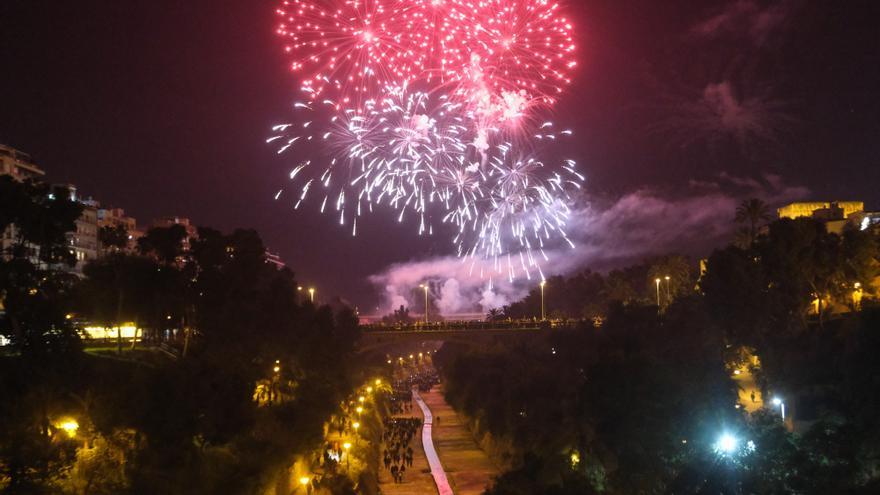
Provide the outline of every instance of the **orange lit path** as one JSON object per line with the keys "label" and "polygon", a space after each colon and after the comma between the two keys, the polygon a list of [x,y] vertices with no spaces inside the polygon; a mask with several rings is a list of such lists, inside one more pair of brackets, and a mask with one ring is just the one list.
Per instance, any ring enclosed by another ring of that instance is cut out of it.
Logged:
{"label": "orange lit path", "polygon": [[420,395],[417,389],[413,387],[413,398],[416,402],[423,413],[424,420],[422,431],[422,444],[437,491],[441,495],[453,495],[453,491],[448,480],[442,464],[434,446],[432,435],[433,433],[433,416],[430,409]]}
{"label": "orange lit path", "polygon": [[739,369],[739,373],[732,376],[739,389],[739,402],[746,411],[751,414],[764,407],[764,403],[761,391],[757,384],[751,371],[747,367]]}
{"label": "orange lit path", "polygon": [[[414,436],[411,445],[413,452],[413,467],[408,467],[402,483],[394,483],[389,471],[385,469],[384,465],[380,465],[379,474],[380,493],[384,495],[425,495],[437,492],[435,486],[426,457],[423,455],[423,451],[421,435],[417,432]],[[407,418],[415,417],[424,419],[419,408],[413,407],[411,413],[396,414],[392,417]],[[382,448],[386,448],[383,443]]]}

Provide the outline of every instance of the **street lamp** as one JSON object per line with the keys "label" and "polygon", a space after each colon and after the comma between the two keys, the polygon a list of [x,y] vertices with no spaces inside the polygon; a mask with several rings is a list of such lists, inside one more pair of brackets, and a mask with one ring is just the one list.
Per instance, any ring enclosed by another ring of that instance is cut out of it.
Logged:
{"label": "street lamp", "polygon": [[58,422],[57,427],[62,430],[67,434],[69,438],[75,437],[79,426],[78,422],[74,419],[70,418],[66,418],[59,423]]}
{"label": "street lamp", "polygon": [[425,295],[425,324],[428,324],[428,291],[429,289],[427,284],[420,284],[419,288],[423,288]]}
{"label": "street lamp", "polygon": [[541,320],[544,321],[545,319],[545,305],[544,292],[544,288],[546,284],[546,281],[542,280],[540,283],[541,297]]}
{"label": "street lamp", "polygon": [[310,479],[308,476],[304,476],[299,478],[299,482],[301,486],[303,486],[307,493],[311,493]]}
{"label": "street lamp", "polygon": [[351,447],[351,443],[350,442],[346,442],[343,444],[343,448],[345,452],[346,458],[347,467],[350,468],[350,456],[349,451]]}
{"label": "street lamp", "polygon": [[670,283],[671,277],[667,275],[666,277],[665,275],[666,287],[667,303],[668,305],[671,300],[670,291]]}
{"label": "street lamp", "polygon": [[853,306],[855,310],[861,309],[862,290],[862,286],[860,282],[856,282],[854,285],[854,289],[852,294],[853,302]]}
{"label": "street lamp", "polygon": [[715,451],[721,454],[731,454],[737,449],[738,443],[738,439],[734,436],[728,433],[723,433],[716,442],[714,446]]}
{"label": "street lamp", "polygon": [[780,407],[781,413],[781,418],[784,423],[785,419],[785,407],[784,403],[781,398],[777,397],[772,398],[772,404],[775,406]]}
{"label": "street lamp", "polygon": [[656,296],[658,309],[659,311],[660,303],[660,294],[659,289],[661,281],[660,277],[655,279],[656,289]]}
{"label": "street lamp", "polygon": [[310,301],[313,305],[314,304],[314,300],[315,288],[309,288],[308,291],[310,295]]}

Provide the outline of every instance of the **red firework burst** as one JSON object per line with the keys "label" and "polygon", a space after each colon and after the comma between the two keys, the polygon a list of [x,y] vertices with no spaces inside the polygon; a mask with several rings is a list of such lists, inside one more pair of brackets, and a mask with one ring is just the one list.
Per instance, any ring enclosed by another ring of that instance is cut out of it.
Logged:
{"label": "red firework burst", "polygon": [[475,2],[476,19],[468,69],[471,79],[486,86],[494,95],[500,95],[502,91],[526,92],[531,98],[543,98],[552,101],[571,80],[571,71],[577,65],[574,57],[575,47],[572,34],[573,26],[570,20],[560,13],[560,3],[543,0],[483,0]]}
{"label": "red firework burst", "polygon": [[[332,96],[344,103],[378,96],[377,91],[386,86],[399,86],[421,80],[436,89],[451,83],[458,86],[454,93],[466,99],[501,99],[505,93],[523,93],[527,99],[552,103],[571,78],[571,71],[576,64],[572,22],[561,13],[561,4],[546,0],[285,0],[277,11],[282,20],[277,30],[287,41],[285,49],[293,58],[291,69],[299,74],[301,87],[315,98],[320,95]],[[326,95],[332,89],[336,94]]]}
{"label": "red firework burst", "polygon": [[293,58],[290,69],[299,74],[301,88],[316,98],[334,89],[343,101],[367,94],[387,84],[398,84],[414,79],[425,70],[432,37],[425,29],[424,12],[417,8],[419,3],[409,0],[285,0],[276,11],[282,20],[276,31],[286,39],[285,49]]}

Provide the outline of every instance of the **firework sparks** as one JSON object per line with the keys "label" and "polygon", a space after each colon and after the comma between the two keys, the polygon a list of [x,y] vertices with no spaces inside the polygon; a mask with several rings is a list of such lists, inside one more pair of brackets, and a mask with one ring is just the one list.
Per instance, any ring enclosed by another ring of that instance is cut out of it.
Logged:
{"label": "firework sparks", "polygon": [[[393,211],[399,221],[416,216],[419,235],[434,233],[434,220],[454,226],[457,233],[453,241],[462,258],[492,259],[500,273],[503,263],[509,276],[542,272],[536,258],[543,257],[546,242],[569,241],[565,228],[573,192],[584,182],[573,161],[549,164],[534,156],[538,143],[557,139],[550,122],[538,123],[543,109],[552,105],[569,82],[575,63],[571,24],[558,3],[542,0],[284,0],[277,11],[281,21],[278,28],[307,101],[295,104],[295,123],[276,126],[268,141],[281,153],[296,151],[298,161],[289,172],[294,209],[313,200],[321,213],[332,213],[356,235],[360,215],[378,210]],[[281,189],[274,198],[288,198]]]}

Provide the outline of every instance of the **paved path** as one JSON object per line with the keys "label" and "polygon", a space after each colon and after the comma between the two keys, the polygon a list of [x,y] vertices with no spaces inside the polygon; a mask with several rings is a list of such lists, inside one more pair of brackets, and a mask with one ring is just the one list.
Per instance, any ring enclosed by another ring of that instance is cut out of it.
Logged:
{"label": "paved path", "polygon": [[[389,471],[380,465],[378,480],[380,484],[380,490],[383,495],[428,495],[437,492],[426,457],[422,454],[423,450],[421,436],[417,433],[413,438],[411,445],[414,452],[412,467],[408,467],[402,483],[394,483]],[[422,415],[418,408],[413,408],[412,412],[393,415],[394,417],[405,418],[416,417],[422,419]]]}
{"label": "paved path", "polygon": [[739,402],[745,409],[749,413],[753,413],[763,408],[764,403],[761,391],[756,382],[752,373],[747,369],[738,369],[739,373],[735,373],[732,377],[739,387]]}
{"label": "paved path", "polygon": [[432,437],[433,425],[433,417],[430,409],[420,395],[417,389],[413,389],[413,398],[416,402],[423,413],[424,417],[424,422],[422,430],[422,445],[439,495],[453,495],[453,491],[450,485],[445,472],[435,449]]}
{"label": "paved path", "polygon": [[422,399],[433,414],[432,428],[434,432],[433,444],[442,460],[446,475],[456,495],[482,495],[499,471],[486,454],[480,449],[466,425],[460,421],[454,409],[447,404],[439,387],[435,387],[431,391],[421,394]]}

